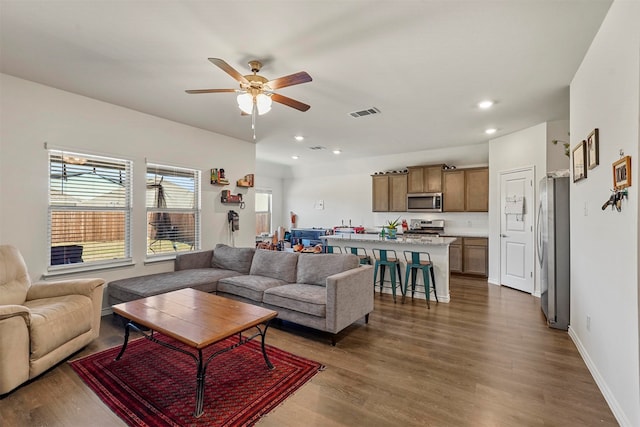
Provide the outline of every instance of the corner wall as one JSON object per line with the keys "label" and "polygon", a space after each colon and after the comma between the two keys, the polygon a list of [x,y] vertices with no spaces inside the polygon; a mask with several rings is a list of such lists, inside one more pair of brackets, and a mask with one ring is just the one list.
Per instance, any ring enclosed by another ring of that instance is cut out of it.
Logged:
{"label": "corner wall", "polygon": [[[640,426],[639,289],[638,273],[639,255],[639,222],[638,213],[640,184],[638,162],[640,135],[640,2],[615,0],[571,84],[571,147],[584,140],[595,127],[599,129],[600,165],[587,172],[587,178],[571,185],[571,319],[569,332],[621,426]],[[621,149],[632,158],[632,186],[620,212],[601,209],[602,204],[610,197],[612,185],[612,163],[617,160]]]}

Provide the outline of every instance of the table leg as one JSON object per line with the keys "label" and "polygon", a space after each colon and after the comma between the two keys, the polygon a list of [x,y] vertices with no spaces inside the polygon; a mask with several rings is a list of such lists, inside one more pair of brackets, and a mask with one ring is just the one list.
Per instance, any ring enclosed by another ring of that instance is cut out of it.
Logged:
{"label": "table leg", "polygon": [[127,347],[128,342],[130,333],[131,322],[128,322],[125,327],[125,331],[124,342],[122,347],[119,353],[115,359],[117,362],[122,357]]}
{"label": "table leg", "polygon": [[197,379],[196,400],[196,404],[195,408],[194,417],[198,418],[203,415],[204,411],[203,409],[204,405],[204,394],[205,384],[206,366],[203,362],[202,350],[200,348],[198,351],[198,358]]}
{"label": "table leg", "polygon": [[267,355],[265,348],[265,339],[267,330],[271,322],[271,320],[269,320],[265,325],[264,331],[261,331],[261,347],[263,356],[266,363],[269,369],[272,370],[274,369],[274,366],[270,361]]}

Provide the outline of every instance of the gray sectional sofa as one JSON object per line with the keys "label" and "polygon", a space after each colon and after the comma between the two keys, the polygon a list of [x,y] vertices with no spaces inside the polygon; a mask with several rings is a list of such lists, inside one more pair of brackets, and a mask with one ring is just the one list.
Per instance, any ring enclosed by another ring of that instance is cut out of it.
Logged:
{"label": "gray sectional sofa", "polygon": [[188,287],[262,306],[278,311],[277,318],[333,334],[331,343],[335,344],[335,335],[345,328],[363,317],[368,321],[368,315],[373,309],[373,275],[371,266],[360,266],[358,257],[350,254],[304,254],[248,248],[236,248],[225,245],[217,245],[215,249],[178,255],[175,261],[175,271],[136,277],[110,282],[107,287],[109,304],[115,304]]}

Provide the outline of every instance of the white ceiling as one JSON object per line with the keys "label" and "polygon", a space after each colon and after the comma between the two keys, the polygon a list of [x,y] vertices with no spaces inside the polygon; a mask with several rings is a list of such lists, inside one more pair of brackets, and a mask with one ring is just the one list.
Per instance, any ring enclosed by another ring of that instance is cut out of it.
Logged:
{"label": "white ceiling", "polygon": [[[295,0],[178,1],[0,1],[0,69],[4,73],[243,140],[252,141],[251,118],[240,116],[233,93],[187,95],[184,89],[237,88],[237,82],[206,59],[220,57],[243,74],[249,74],[247,61],[260,58],[266,62],[260,74],[270,79],[305,70],[314,78],[310,83],[280,89],[276,92],[311,105],[306,113],[275,103],[271,112],[257,119],[257,158],[292,165],[291,154],[299,154],[304,161],[328,161],[334,157],[330,150],[340,148],[342,160],[478,143],[549,120],[568,119],[569,84],[610,5],[612,0],[326,1]],[[347,113],[371,107],[380,108],[380,115],[354,119]],[[486,97],[497,101],[493,109],[481,112],[475,104]],[[483,133],[487,126],[499,129],[491,138]],[[292,137],[302,133],[307,139],[299,144]],[[324,146],[327,150],[309,150],[310,146]]]}

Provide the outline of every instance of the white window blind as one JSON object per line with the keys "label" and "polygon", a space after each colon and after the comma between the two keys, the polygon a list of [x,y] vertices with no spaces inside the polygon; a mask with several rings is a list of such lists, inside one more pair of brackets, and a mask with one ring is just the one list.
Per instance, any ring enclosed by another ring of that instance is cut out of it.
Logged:
{"label": "white window blind", "polygon": [[84,265],[118,263],[131,259],[130,225],[131,207],[131,183],[132,161],[57,150],[49,150],[49,211],[48,215],[49,247],[49,270],[71,267],[67,264],[80,264]]}
{"label": "white window blind", "polygon": [[146,186],[147,234],[147,255],[151,257],[155,255],[166,255],[172,253],[198,250],[200,246],[200,171],[196,170],[153,164],[147,164]]}

